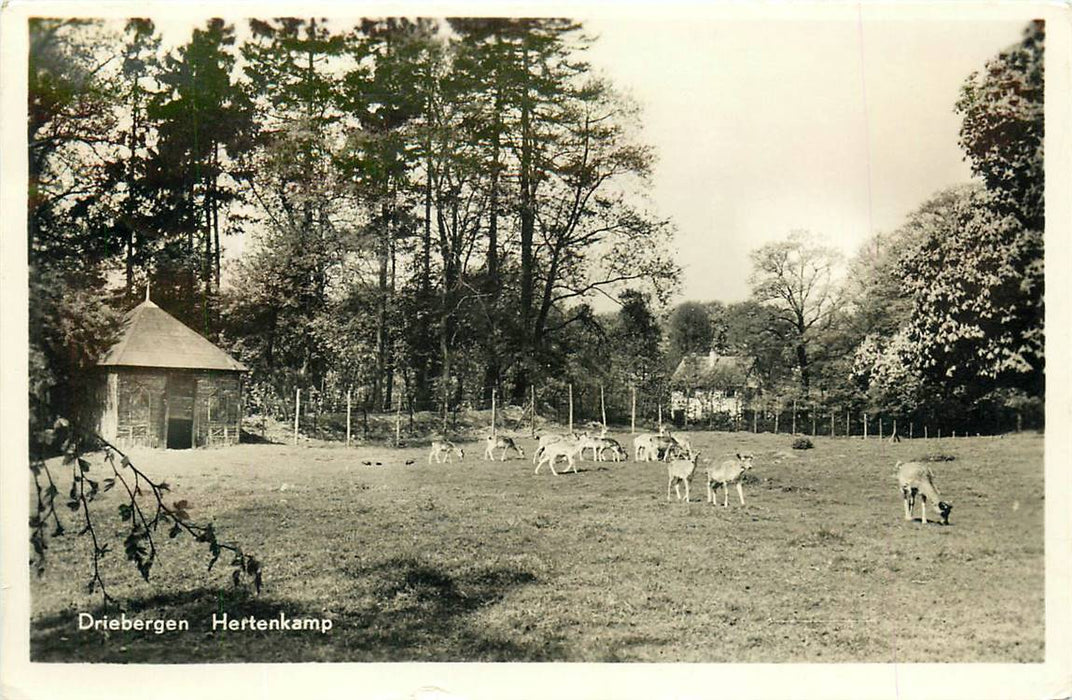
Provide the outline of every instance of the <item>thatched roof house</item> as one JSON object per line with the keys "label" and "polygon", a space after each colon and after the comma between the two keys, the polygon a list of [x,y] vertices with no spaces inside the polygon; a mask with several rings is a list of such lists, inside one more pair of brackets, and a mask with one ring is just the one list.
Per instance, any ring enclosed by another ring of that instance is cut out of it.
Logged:
{"label": "thatched roof house", "polygon": [[142,446],[150,447],[183,448],[237,443],[239,439],[242,397],[242,373],[248,369],[228,354],[147,299],[128,314],[120,338],[97,363],[102,375],[98,427],[102,436],[121,447]]}
{"label": "thatched roof house", "polygon": [[712,350],[706,355],[697,353],[689,354],[682,358],[671,377],[671,384],[676,387],[693,389],[734,390],[740,391],[745,388],[755,389],[758,385],[752,373],[748,359],[740,356],[720,355]]}
{"label": "thatched roof house", "polygon": [[690,354],[683,357],[671,377],[671,410],[676,419],[679,415],[690,420],[699,420],[713,414],[724,414],[734,417],[741,415],[746,397],[758,387],[747,358],[736,356],[721,356],[712,350],[707,354]]}

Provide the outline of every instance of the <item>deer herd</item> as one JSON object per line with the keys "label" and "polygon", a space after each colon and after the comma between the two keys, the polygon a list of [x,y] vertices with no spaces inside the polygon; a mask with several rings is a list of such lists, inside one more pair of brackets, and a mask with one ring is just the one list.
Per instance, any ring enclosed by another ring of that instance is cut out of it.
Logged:
{"label": "deer herd", "polygon": [[[672,500],[671,491],[678,500],[690,501],[690,486],[699,465],[700,452],[694,451],[687,437],[672,435],[661,427],[658,432],[638,435],[633,439],[633,455],[635,462],[664,462],[667,469],[667,501]],[[577,473],[576,462],[584,459],[586,451],[590,451],[592,460],[596,462],[628,460],[628,454],[618,441],[606,436],[606,426],[600,426],[600,434],[578,433],[540,435],[532,459],[536,475],[546,463],[553,475],[559,475],[556,465],[565,467],[564,471]],[[941,499],[930,466],[921,462],[898,462],[896,475],[904,501],[905,520],[911,520],[916,499],[921,500],[921,524],[927,524],[927,504],[937,507],[942,524],[948,525],[952,505]],[[703,472],[706,478],[707,502],[716,506],[719,487],[723,490],[722,508],[729,507],[729,490],[731,485],[736,488],[740,504],[744,506],[743,477],[753,466],[754,456],[749,453],[737,453],[731,458],[707,465]],[[484,460],[495,460],[495,451],[499,452],[499,461],[505,461],[507,453],[515,453],[520,458],[526,458],[523,448],[512,438],[495,434],[485,437]],[[433,440],[427,463],[453,463],[454,457],[464,459],[464,450],[448,440]]]}

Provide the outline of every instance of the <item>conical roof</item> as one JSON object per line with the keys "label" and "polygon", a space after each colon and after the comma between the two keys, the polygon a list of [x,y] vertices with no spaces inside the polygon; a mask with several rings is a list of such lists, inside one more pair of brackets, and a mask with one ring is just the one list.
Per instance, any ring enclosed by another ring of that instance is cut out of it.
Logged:
{"label": "conical roof", "polygon": [[147,298],[127,315],[121,337],[104,355],[97,364],[101,366],[115,366],[246,371],[247,367],[163,310]]}

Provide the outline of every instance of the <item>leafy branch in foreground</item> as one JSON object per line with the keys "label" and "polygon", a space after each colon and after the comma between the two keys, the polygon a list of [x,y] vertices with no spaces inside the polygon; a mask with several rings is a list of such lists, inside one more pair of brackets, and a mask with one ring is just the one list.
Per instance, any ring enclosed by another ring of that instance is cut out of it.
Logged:
{"label": "leafy branch in foreground", "polygon": [[[121,521],[130,525],[123,542],[126,559],[133,562],[142,578],[148,581],[158,552],[156,535],[161,525],[169,526],[167,533],[172,540],[185,532],[198,542],[207,544],[211,558],[207,566],[210,571],[225,552],[231,553],[232,581],[235,586],[251,582],[257,592],[261,592],[263,567],[261,561],[246,553],[237,545],[218,541],[213,523],[199,524],[192,521],[188,513],[189,503],[183,499],[166,504],[165,495],[171,488],[165,481],[156,482],[134,465],[125,453],[95,433],[77,436],[66,419],[57,419],[52,429],[40,432],[32,442],[30,467],[34,477],[36,510],[29,521],[34,558],[31,562],[39,575],[44,573],[49,524],[53,525],[50,536],[57,537],[66,533],[55,507],[59,491],[44,457],[52,450],[59,449],[63,456],[63,466],[71,465],[72,478],[66,506],[75,513],[80,513],[83,521],[79,535],[90,534],[93,550],[93,574],[88,584],[88,591],[100,590],[106,607],[119,607],[118,603],[108,592],[100,567],[101,560],[111,550],[108,542],[102,542],[89,504],[119,484],[127,497],[117,506]],[[99,480],[90,477],[91,463],[85,456],[92,452],[101,452],[111,475]]]}

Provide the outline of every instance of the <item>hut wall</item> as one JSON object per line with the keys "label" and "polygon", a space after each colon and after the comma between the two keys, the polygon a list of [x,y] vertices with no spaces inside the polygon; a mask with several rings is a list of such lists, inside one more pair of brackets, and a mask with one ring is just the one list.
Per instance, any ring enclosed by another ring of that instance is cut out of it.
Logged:
{"label": "hut wall", "polygon": [[241,412],[241,384],[240,377],[237,373],[206,372],[198,374],[196,381],[194,427],[194,445],[199,446],[211,446],[235,444],[239,443]]}
{"label": "hut wall", "polygon": [[97,398],[97,429],[100,435],[110,442],[117,442],[118,394],[118,376],[116,372],[107,372],[101,375]]}
{"label": "hut wall", "polygon": [[115,377],[115,438],[118,448],[139,447],[160,447],[164,445],[165,433],[165,405],[166,375],[158,371],[146,370],[134,370],[110,375]]}

